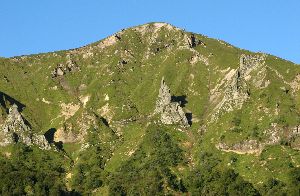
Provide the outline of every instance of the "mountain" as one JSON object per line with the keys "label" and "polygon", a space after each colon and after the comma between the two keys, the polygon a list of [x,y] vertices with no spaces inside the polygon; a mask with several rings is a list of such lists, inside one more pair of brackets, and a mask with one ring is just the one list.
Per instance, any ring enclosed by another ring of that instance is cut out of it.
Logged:
{"label": "mountain", "polygon": [[0,186],[2,194],[67,195],[178,195],[184,194],[199,195],[298,195],[300,184],[300,66],[293,63],[268,54],[252,52],[240,49],[220,40],[216,40],[202,35],[188,32],[166,23],[151,23],[126,29],[98,42],[77,49],[9,58],[0,58],[0,100],[1,104],[0,127]]}

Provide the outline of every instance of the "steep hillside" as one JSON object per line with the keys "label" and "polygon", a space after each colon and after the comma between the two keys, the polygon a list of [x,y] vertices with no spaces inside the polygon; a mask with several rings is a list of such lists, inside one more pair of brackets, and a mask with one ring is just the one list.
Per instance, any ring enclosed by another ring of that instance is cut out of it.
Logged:
{"label": "steep hillside", "polygon": [[[130,195],[177,194],[190,193],[194,195],[269,195],[275,193],[293,195],[299,193],[300,179],[300,66],[267,54],[255,53],[237,48],[225,42],[185,31],[165,23],[150,23],[121,31],[103,40],[77,49],[10,58],[0,58],[0,146],[2,156],[0,160],[0,187],[3,194],[11,193],[20,194],[61,194]],[[10,179],[21,174],[18,182],[12,183]],[[54,175],[56,179],[55,183],[48,180]],[[49,169],[56,174],[46,174]],[[37,168],[32,165],[42,165]]]}

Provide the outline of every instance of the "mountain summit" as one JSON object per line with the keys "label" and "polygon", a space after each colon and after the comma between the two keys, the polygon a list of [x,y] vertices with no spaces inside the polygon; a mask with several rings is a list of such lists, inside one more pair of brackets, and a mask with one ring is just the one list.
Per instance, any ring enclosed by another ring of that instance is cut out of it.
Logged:
{"label": "mountain summit", "polygon": [[[47,194],[152,195],[176,195],[181,194],[204,195],[269,195],[275,192],[281,194],[296,195],[300,185],[300,66],[268,54],[251,52],[237,48],[223,41],[212,39],[202,35],[185,31],[166,23],[151,23],[126,29],[98,42],[76,49],[41,54],[0,59],[0,141],[10,141],[14,135],[24,139],[1,143],[0,176],[0,189],[3,194]],[[12,119],[12,110],[15,115],[17,119]]]}

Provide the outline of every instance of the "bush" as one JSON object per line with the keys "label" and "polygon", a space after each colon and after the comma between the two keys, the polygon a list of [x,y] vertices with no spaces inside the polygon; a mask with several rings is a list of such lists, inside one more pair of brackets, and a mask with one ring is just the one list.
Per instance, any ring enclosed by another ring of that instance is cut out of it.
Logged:
{"label": "bush", "polygon": [[59,153],[48,151],[47,153],[37,148],[33,147],[29,147],[22,144],[18,144],[13,147],[11,159],[0,157],[0,187],[1,195],[24,195],[28,194],[41,195],[58,195],[62,194],[67,193],[64,177],[65,177],[65,170],[63,164],[65,161],[63,156]]}

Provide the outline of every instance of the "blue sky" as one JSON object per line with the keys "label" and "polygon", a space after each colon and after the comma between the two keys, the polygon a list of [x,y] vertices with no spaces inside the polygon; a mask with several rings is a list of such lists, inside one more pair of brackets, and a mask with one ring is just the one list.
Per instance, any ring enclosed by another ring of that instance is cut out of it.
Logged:
{"label": "blue sky", "polygon": [[0,0],[0,56],[4,57],[45,52],[79,47],[104,38],[124,28],[150,22],[167,22],[190,31],[221,39],[241,48],[269,53],[300,64],[300,0],[180,0],[110,0]]}

